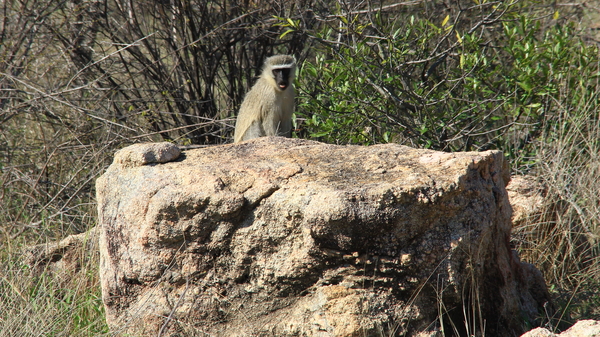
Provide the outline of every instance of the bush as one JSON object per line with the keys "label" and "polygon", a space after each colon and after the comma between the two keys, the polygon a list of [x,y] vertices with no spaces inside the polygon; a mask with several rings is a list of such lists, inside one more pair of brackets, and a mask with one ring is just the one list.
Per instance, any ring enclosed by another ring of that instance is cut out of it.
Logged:
{"label": "bush", "polygon": [[461,10],[450,10],[437,16],[421,17],[411,14],[406,21],[392,20],[380,14],[372,18],[339,14],[334,22],[311,35],[317,46],[316,58],[304,63],[299,78],[302,95],[298,115],[304,118],[301,134],[330,143],[367,144],[397,142],[445,151],[502,149],[516,165],[517,171],[529,171],[536,155],[533,143],[543,135],[552,138],[552,116],[559,116],[564,105],[581,99],[564,93],[588,95],[597,91],[598,49],[585,43],[579,38],[573,24],[558,20],[558,14],[543,23],[514,4],[490,3]]}

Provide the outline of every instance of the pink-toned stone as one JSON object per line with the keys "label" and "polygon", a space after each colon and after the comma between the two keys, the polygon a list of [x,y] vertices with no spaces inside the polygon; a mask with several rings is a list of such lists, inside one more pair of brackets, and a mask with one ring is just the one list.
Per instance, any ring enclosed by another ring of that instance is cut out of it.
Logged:
{"label": "pink-toned stone", "polygon": [[[393,334],[440,336],[440,315],[457,326],[484,327],[489,336],[519,335],[526,321],[531,325],[548,298],[541,274],[531,265],[521,263],[510,247],[511,209],[505,187],[509,179],[509,169],[501,152],[493,151],[451,154],[390,144],[373,146],[338,146],[297,139],[267,137],[236,144],[187,151],[174,162],[138,161],[139,153],[156,153],[151,143],[121,150],[105,174],[97,180],[101,260],[100,273],[107,320],[113,332],[141,336],[171,335],[252,336],[377,336]],[[465,312],[475,320],[464,322]]]}

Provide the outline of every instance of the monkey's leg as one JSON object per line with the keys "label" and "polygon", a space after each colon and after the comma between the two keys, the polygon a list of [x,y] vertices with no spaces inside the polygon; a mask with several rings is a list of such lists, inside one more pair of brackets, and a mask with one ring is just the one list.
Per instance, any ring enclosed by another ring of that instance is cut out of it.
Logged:
{"label": "monkey's leg", "polygon": [[291,133],[292,123],[291,118],[287,119],[285,119],[281,121],[278,129],[278,135],[281,136],[290,138],[291,137]]}
{"label": "monkey's leg", "polygon": [[266,136],[267,134],[263,128],[263,126],[261,122],[257,120],[256,120],[252,122],[252,123],[248,128],[242,137],[242,141],[260,137]]}

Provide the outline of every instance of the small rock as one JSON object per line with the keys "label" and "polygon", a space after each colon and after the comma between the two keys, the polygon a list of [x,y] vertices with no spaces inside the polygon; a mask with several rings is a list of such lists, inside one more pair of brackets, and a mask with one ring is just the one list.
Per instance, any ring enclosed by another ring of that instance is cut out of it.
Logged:
{"label": "small rock", "polygon": [[512,215],[513,226],[516,227],[533,216],[538,215],[543,204],[545,191],[542,185],[535,180],[535,178],[528,176],[513,176],[507,187],[506,187],[511,205],[513,209],[513,217]]}
{"label": "small rock", "polygon": [[132,167],[145,165],[155,163],[164,163],[172,161],[178,158],[181,152],[179,148],[174,144],[167,142],[160,143],[149,143],[135,144],[122,149],[115,153],[114,162],[126,167]]}
{"label": "small rock", "polygon": [[57,242],[51,242],[28,247],[24,251],[24,262],[38,272],[49,271],[59,274],[63,271],[67,270],[71,272],[77,271],[81,268],[82,256],[81,250],[90,251],[97,251],[98,245],[99,230],[95,227],[86,232],[69,236]]}
{"label": "small rock", "polygon": [[578,322],[567,330],[559,334],[553,333],[547,329],[543,328],[537,328],[530,331],[522,335],[521,337],[600,337],[600,321],[590,320],[583,320]]}

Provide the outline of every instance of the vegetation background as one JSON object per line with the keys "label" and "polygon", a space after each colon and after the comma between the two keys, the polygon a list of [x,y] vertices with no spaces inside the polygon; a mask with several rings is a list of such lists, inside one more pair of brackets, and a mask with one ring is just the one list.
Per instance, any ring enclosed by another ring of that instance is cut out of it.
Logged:
{"label": "vegetation background", "polygon": [[275,53],[293,53],[300,63],[294,136],[339,144],[373,144],[391,142],[446,151],[501,149],[510,161],[514,174],[530,174],[542,187],[544,202],[538,213],[514,229],[514,242],[522,257],[542,270],[557,304],[558,313],[541,318],[555,332],[582,318],[600,319],[600,132],[599,83],[600,3],[596,1],[507,1],[461,0],[454,1],[300,0],[209,1],[201,0],[1,0],[0,9],[0,336],[108,336],[101,304],[96,251],[81,250],[78,265],[58,274],[29,267],[21,258],[24,247],[53,241],[91,229],[96,221],[94,181],[106,169],[116,150],[136,142],[167,141],[190,147],[230,143],[235,113],[265,57]]}

